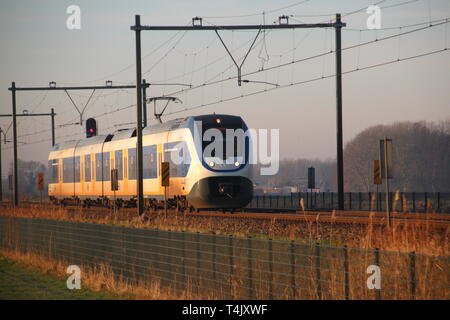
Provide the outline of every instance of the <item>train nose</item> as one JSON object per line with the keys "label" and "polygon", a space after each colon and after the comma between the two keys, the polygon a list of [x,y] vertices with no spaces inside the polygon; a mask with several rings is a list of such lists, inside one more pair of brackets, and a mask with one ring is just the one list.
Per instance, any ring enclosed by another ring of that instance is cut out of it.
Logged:
{"label": "train nose", "polygon": [[195,183],[187,197],[189,204],[197,208],[219,208],[223,209],[230,208],[241,208],[246,206],[251,201],[253,194],[253,184],[248,178],[240,176],[223,176],[219,177],[210,177],[202,179]]}

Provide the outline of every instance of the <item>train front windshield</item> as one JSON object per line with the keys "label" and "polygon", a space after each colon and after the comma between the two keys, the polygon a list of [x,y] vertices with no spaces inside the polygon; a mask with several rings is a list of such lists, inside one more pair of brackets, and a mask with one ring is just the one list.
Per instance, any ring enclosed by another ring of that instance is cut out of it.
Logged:
{"label": "train front windshield", "polygon": [[215,115],[214,116],[202,117],[198,117],[195,121],[201,121],[202,141],[202,150],[203,158],[206,160],[210,158],[220,159],[229,163],[244,162],[245,138],[246,126],[240,117]]}

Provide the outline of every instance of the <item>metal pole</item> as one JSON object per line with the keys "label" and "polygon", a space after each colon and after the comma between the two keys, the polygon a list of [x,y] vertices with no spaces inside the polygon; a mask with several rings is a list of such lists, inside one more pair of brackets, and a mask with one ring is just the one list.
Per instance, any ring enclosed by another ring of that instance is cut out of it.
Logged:
{"label": "metal pole", "polygon": [[344,210],[344,187],[343,152],[343,135],[342,112],[342,73],[341,40],[341,15],[336,13],[336,22],[337,24],[335,28],[336,38],[336,103],[337,137],[337,169],[338,191],[338,206],[339,210]]}
{"label": "metal pole", "polygon": [[345,300],[349,300],[349,273],[348,254],[348,250],[347,245],[344,245],[343,249],[344,257],[344,298]]}
{"label": "metal pole", "polygon": [[18,206],[19,202],[18,187],[18,170],[17,147],[17,135],[16,112],[16,95],[15,82],[12,82],[11,88],[12,94],[12,105],[13,127],[13,190],[14,198],[13,204],[14,206]]}
{"label": "metal pole", "polygon": [[52,146],[56,145],[55,144],[55,127],[54,116],[55,118],[54,108],[51,108],[51,118],[52,134]]}
{"label": "metal pole", "polygon": [[387,153],[387,137],[385,137],[384,142],[384,163],[385,163],[384,167],[385,171],[386,191],[386,196],[385,201],[388,223],[389,228],[391,225],[391,220],[389,202],[389,181],[388,172]]}
{"label": "metal pole", "polygon": [[3,184],[2,173],[2,161],[1,150],[1,146],[2,140],[1,142],[2,134],[2,130],[0,127],[0,203],[3,199],[3,192],[2,188]]}
{"label": "metal pole", "polygon": [[146,84],[146,80],[144,78],[143,80],[142,95],[143,113],[143,127],[146,127],[147,125],[147,111],[146,94],[146,88],[147,88]]}
{"label": "metal pole", "polygon": [[142,138],[142,87],[141,80],[142,82],[141,67],[141,32],[139,28],[140,24],[140,15],[135,15],[135,26],[139,27],[135,29],[136,53],[136,90],[137,96],[136,100],[137,116],[137,164],[138,171],[137,184],[137,198],[138,196],[137,211],[138,215],[142,215],[144,210],[143,201],[143,161]]}
{"label": "metal pole", "polygon": [[415,264],[416,257],[415,252],[410,252],[408,258],[409,256],[409,276],[410,294],[410,298],[411,300],[415,300],[416,296],[416,282],[415,278],[416,266],[416,262]]}

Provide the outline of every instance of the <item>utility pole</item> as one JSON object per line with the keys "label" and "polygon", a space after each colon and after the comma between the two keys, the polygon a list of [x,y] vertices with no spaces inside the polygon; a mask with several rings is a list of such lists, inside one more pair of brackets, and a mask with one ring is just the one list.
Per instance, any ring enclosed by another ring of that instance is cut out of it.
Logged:
{"label": "utility pole", "polygon": [[1,151],[2,145],[1,147],[2,143],[1,139],[2,137],[2,132],[3,134],[1,127],[0,130],[0,203],[3,199],[3,192],[2,185],[3,187],[2,172],[2,149]]}
{"label": "utility pole", "polygon": [[337,146],[337,171],[338,193],[338,206],[339,210],[344,210],[344,179],[343,156],[343,130],[342,107],[342,77],[341,34],[341,15],[336,13],[336,25],[335,29],[336,37],[336,114]]}
{"label": "utility pole", "polygon": [[17,147],[17,137],[16,114],[16,91],[15,82],[12,82],[11,88],[12,94],[12,106],[13,128],[13,196],[13,206],[18,206],[19,201],[18,196],[19,198],[18,191],[18,170]]}
{"label": "utility pole", "polygon": [[52,146],[55,146],[55,121],[54,116],[55,118],[54,108],[51,108],[51,119],[52,135]]}
{"label": "utility pole", "polygon": [[146,127],[147,125],[147,112],[146,91],[147,87],[146,85],[146,81],[147,80],[143,79],[142,97],[143,113],[143,127]]}
{"label": "utility pole", "polygon": [[[192,19],[192,26],[144,26],[140,24],[140,16],[135,14],[135,25],[130,27],[131,31],[135,31],[136,41],[136,85],[138,88],[141,84],[141,36],[140,31],[200,31],[211,30],[215,32],[233,61],[238,68],[238,85],[245,80],[241,80],[241,69],[242,65],[237,65],[234,58],[223,41],[218,31],[231,30],[258,30],[258,33],[247,54],[247,56],[255,42],[261,30],[309,28],[335,28],[336,34],[336,101],[337,147],[337,167],[338,189],[338,204],[340,210],[344,209],[344,179],[343,160],[342,107],[342,80],[341,29],[347,25],[341,21],[341,15],[336,13],[336,23],[330,23],[293,24],[289,24],[288,17],[284,16],[279,18],[279,24],[261,25],[224,25],[220,26],[216,25],[202,25],[202,18],[196,17]],[[138,94],[137,99],[138,111],[141,100],[141,91],[137,89]],[[141,124],[138,113],[138,125]],[[142,172],[138,172],[138,176],[142,177]],[[138,149],[139,147],[139,134],[138,136]],[[138,185],[143,183],[138,181]]]}
{"label": "utility pole", "polygon": [[135,26],[138,28],[135,30],[136,52],[136,91],[137,95],[136,99],[137,117],[137,167],[138,171],[137,178],[137,196],[138,194],[137,212],[139,216],[143,214],[144,210],[143,199],[143,158],[142,135],[142,108],[143,104],[142,97],[142,90],[141,83],[142,79],[141,60],[141,30],[139,29],[140,25],[140,16],[136,14],[135,19]]}

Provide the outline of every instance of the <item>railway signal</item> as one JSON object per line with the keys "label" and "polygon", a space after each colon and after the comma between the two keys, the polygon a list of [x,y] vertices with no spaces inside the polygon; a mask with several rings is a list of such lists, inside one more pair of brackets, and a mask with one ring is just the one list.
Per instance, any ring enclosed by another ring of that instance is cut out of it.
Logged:
{"label": "railway signal", "polygon": [[86,137],[89,138],[97,135],[97,124],[95,119],[94,118],[90,118],[86,120]]}

